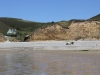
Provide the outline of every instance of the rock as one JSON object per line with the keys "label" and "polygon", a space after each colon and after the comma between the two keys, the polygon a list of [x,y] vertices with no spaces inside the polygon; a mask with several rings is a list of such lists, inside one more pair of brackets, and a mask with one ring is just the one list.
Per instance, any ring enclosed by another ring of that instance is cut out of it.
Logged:
{"label": "rock", "polygon": [[1,32],[0,34],[0,42],[4,42],[5,40],[4,36]]}
{"label": "rock", "polygon": [[85,40],[83,39],[93,40],[91,39],[95,40],[96,38],[96,40],[100,38],[100,21],[85,21],[83,22],[76,22],[70,23],[72,24],[68,27],[69,29],[62,28],[61,26],[57,24],[52,26],[48,26],[47,28],[39,29],[34,32],[31,33],[30,37],[30,41],[43,40],[77,40],[81,39]]}

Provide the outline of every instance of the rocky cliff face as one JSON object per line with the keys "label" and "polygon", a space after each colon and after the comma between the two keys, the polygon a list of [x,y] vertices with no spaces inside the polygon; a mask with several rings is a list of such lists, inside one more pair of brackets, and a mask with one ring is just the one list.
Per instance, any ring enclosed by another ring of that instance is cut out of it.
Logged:
{"label": "rocky cliff face", "polygon": [[5,40],[5,39],[2,33],[0,33],[0,42],[4,42]]}
{"label": "rocky cliff face", "polygon": [[43,29],[39,29],[34,32],[30,35],[30,41],[43,40],[76,40],[83,39],[87,39],[91,40],[95,38],[95,39],[99,39],[100,37],[100,21],[85,21],[83,22],[78,22],[74,23],[76,22],[70,23],[72,24],[68,27],[69,29],[62,28],[61,26],[57,24],[52,26],[48,26],[48,27]]}

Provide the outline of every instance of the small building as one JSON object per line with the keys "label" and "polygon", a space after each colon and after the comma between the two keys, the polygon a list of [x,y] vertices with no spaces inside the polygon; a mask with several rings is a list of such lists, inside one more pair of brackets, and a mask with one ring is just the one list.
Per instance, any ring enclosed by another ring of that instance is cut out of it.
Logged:
{"label": "small building", "polygon": [[11,28],[7,31],[7,35],[16,35],[17,32],[16,29],[11,29]]}

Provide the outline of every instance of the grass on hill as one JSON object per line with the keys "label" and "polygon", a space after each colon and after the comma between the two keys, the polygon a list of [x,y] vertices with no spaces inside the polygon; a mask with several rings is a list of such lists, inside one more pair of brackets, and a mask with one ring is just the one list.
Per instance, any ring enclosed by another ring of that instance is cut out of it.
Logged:
{"label": "grass on hill", "polygon": [[21,37],[25,37],[25,35],[27,35],[36,30],[39,28],[44,28],[50,25],[54,25],[56,23],[54,22],[50,22],[46,23],[36,22],[28,21],[20,19],[14,18],[3,17],[1,18],[0,19],[0,32],[4,34],[6,34],[9,28],[13,28],[17,29],[17,33],[18,31],[17,35],[20,35]]}
{"label": "grass on hill", "polygon": [[97,15],[92,17],[93,18],[87,19],[89,20],[96,21],[100,21],[100,14]]}
{"label": "grass on hill", "polygon": [[15,18],[1,17],[0,20],[0,33],[3,33],[5,35],[7,32],[9,28],[13,28],[17,29],[18,32],[17,35],[21,35],[22,38],[26,36],[24,35],[27,35],[36,30],[40,28],[45,28],[45,27],[57,24],[61,25],[63,28],[67,28],[68,30],[69,25],[73,22],[82,22],[90,20],[93,20],[100,21],[100,14],[97,15],[91,18],[86,20],[83,20],[79,19],[81,20],[73,19],[72,19],[68,21],[63,20],[58,22],[52,22],[54,21],[45,23],[38,22],[34,22],[21,19]]}
{"label": "grass on hill", "polygon": [[1,22],[0,23],[0,33],[3,33],[5,35],[10,27],[10,26],[7,25]]}

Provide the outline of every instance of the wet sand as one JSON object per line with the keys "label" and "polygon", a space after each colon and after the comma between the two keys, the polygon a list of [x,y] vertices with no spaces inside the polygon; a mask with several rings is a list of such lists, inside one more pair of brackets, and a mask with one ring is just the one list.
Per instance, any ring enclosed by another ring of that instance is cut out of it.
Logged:
{"label": "wet sand", "polygon": [[32,50],[32,48],[11,48],[7,49],[0,49],[0,75],[99,75],[100,73],[100,51],[69,51],[63,50],[59,51],[53,50]]}

